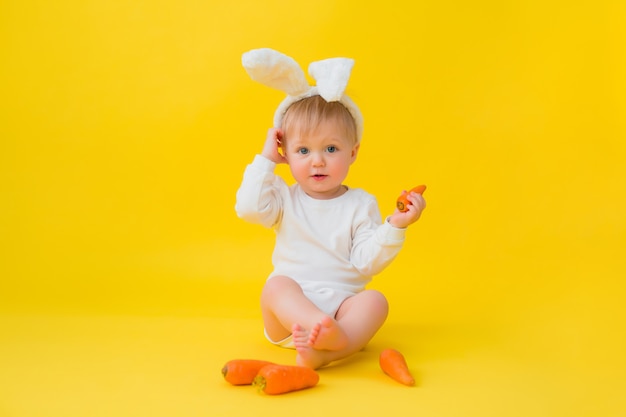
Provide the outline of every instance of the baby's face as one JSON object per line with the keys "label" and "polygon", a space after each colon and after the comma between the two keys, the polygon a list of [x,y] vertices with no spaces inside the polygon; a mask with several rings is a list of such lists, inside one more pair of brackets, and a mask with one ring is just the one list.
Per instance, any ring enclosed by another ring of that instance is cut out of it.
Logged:
{"label": "baby's face", "polygon": [[360,146],[344,136],[345,129],[340,128],[337,124],[329,121],[320,123],[315,130],[308,132],[299,132],[292,134],[286,133],[285,153],[292,175],[306,193],[313,198],[322,199],[330,199],[342,195],[346,190],[343,183],[349,171],[350,166],[356,158]]}

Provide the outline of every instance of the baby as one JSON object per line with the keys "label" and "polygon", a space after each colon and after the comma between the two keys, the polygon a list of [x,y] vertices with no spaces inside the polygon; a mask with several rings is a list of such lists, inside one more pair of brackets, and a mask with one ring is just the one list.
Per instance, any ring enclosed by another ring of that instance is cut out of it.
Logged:
{"label": "baby", "polygon": [[[237,193],[236,211],[240,218],[275,229],[276,241],[272,258],[274,269],[267,279],[261,295],[261,307],[266,336],[273,344],[297,349],[296,364],[316,369],[362,350],[382,326],[388,314],[387,300],[381,292],[365,288],[372,278],[389,265],[401,249],[407,227],[417,221],[426,205],[421,194],[411,193],[406,197],[410,203],[406,212],[396,211],[383,221],[375,198],[363,190],[349,187],[343,183],[359,152],[362,119],[356,105],[343,94],[338,100],[327,101],[314,87],[301,97],[289,97],[288,105],[282,104],[277,115],[278,123],[269,130],[262,150],[246,168],[241,185]],[[296,183],[291,186],[274,173],[276,164],[287,164]]]}

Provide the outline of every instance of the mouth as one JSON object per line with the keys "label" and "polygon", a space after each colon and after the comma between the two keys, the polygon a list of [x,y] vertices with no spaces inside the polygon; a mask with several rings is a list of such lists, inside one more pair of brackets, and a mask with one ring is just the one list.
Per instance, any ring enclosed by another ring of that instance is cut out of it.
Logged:
{"label": "mouth", "polygon": [[311,176],[314,180],[319,181],[320,181],[326,178],[327,176],[328,175],[319,174],[315,174]]}

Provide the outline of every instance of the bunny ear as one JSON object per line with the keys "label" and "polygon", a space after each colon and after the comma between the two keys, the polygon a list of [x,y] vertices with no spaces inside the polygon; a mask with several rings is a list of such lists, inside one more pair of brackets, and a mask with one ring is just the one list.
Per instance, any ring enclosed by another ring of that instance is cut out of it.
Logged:
{"label": "bunny ear", "polygon": [[347,58],[331,58],[311,63],[309,66],[309,73],[316,81],[319,94],[328,102],[335,101],[340,101],[347,86],[351,71],[355,60]]}
{"label": "bunny ear", "polygon": [[305,93],[310,87],[303,71],[293,58],[269,48],[261,48],[244,53],[242,57],[242,64],[249,75],[252,79],[265,85],[279,90],[284,92],[291,96],[295,96]]}
{"label": "bunny ear", "polygon": [[360,143],[363,131],[363,117],[357,105],[344,93],[355,61],[348,58],[332,58],[311,63],[309,67],[309,74],[316,80],[317,86],[310,86],[303,71],[294,59],[270,48],[253,49],[243,54],[242,63],[246,71],[253,80],[286,93],[287,97],[280,103],[274,114],[274,127],[280,128],[286,111],[293,103],[306,97],[318,95],[328,102],[341,102],[348,110],[355,120],[357,131],[357,139]]}

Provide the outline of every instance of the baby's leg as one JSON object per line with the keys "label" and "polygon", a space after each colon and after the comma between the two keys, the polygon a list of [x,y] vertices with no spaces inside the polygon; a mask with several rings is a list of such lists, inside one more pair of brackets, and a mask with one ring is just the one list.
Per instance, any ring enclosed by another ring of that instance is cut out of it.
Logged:
{"label": "baby's leg", "polygon": [[387,299],[380,292],[373,290],[367,290],[345,300],[341,306],[336,316],[336,324],[345,334],[347,341],[344,346],[338,349],[319,349],[315,347],[316,341],[312,333],[298,326],[293,327],[294,343],[298,353],[297,360],[299,365],[318,368],[336,360],[342,359],[362,349],[367,344],[380,328],[386,319],[388,311]]}
{"label": "baby's leg", "polygon": [[315,324],[323,321],[326,315],[305,296],[299,284],[290,278],[283,276],[275,276],[268,280],[263,289],[261,297],[261,308],[265,329],[269,337],[273,340],[281,340],[293,333],[292,329],[295,323],[299,325],[308,332],[312,329]]}

